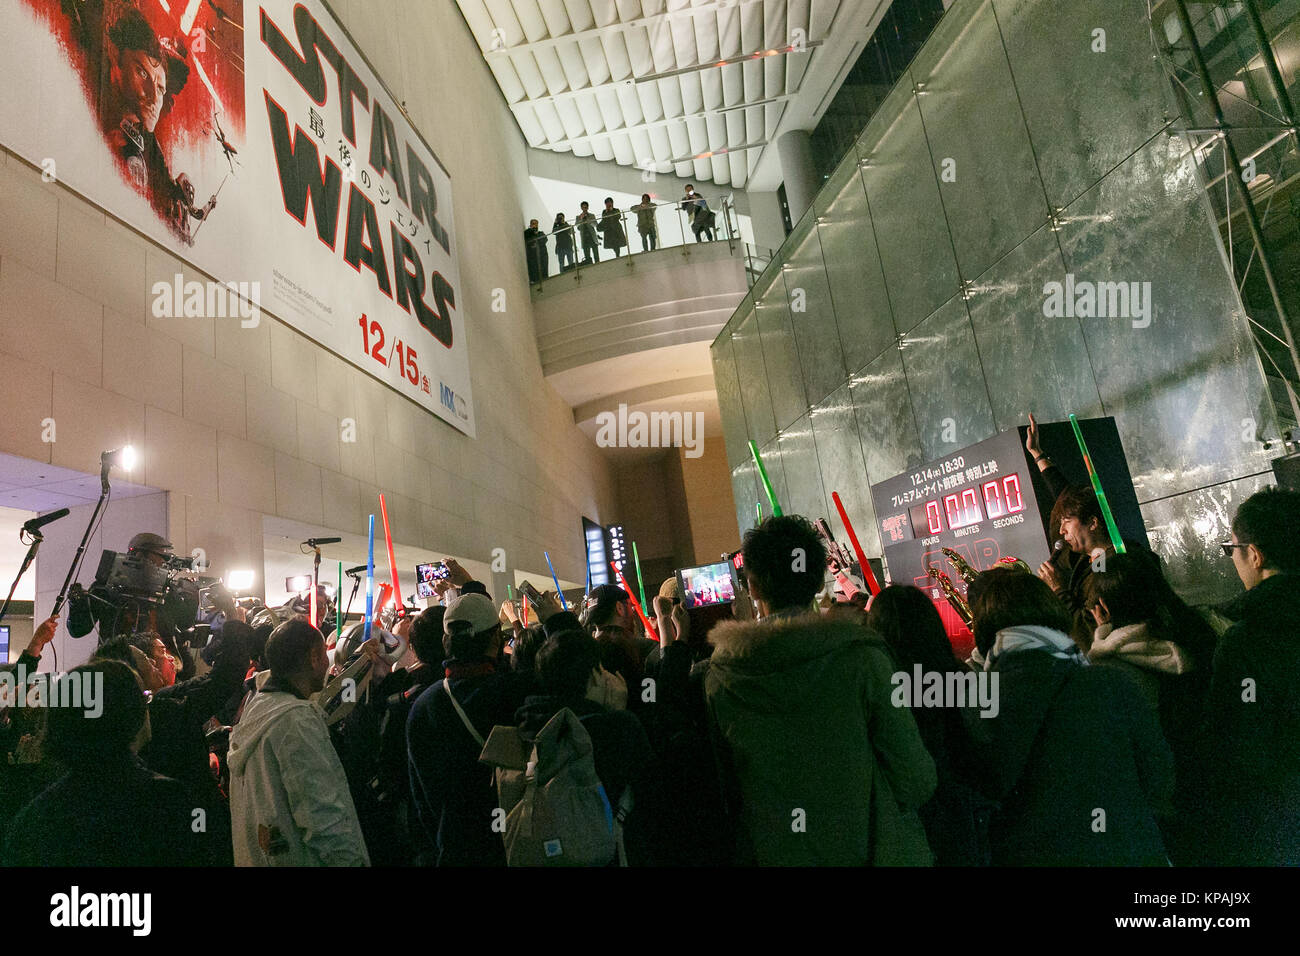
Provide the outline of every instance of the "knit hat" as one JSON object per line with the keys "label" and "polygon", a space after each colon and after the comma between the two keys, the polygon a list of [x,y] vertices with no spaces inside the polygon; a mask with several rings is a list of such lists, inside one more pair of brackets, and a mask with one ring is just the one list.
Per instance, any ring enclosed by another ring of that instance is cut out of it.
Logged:
{"label": "knit hat", "polygon": [[675,602],[681,602],[681,591],[680,584],[676,575],[674,575],[664,580],[659,589],[658,596],[663,597]]}

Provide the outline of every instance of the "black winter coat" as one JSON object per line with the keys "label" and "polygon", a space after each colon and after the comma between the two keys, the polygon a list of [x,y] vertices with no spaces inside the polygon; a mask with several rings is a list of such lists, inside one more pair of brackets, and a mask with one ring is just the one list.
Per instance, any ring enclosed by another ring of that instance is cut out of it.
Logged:
{"label": "black winter coat", "polygon": [[1212,797],[1207,832],[1214,841],[1209,862],[1242,865],[1300,865],[1300,639],[1300,599],[1297,575],[1279,575],[1267,578],[1234,603],[1230,612],[1238,618],[1219,642],[1214,658],[1207,717],[1208,751],[1215,756],[1208,772]]}
{"label": "black winter coat", "polygon": [[990,839],[993,865],[1167,865],[1167,857],[1156,817],[1171,800],[1174,781],[1173,758],[1159,728],[1155,714],[1129,678],[1111,668],[1080,665],[1034,649],[1002,654],[993,668],[998,677],[999,715],[981,722],[990,725],[986,795],[1002,804],[992,819]]}
{"label": "black winter coat", "polygon": [[193,832],[195,799],[180,782],[151,772],[130,753],[123,755],[65,775],[31,801],[12,821],[1,858],[5,866],[142,866],[165,867],[212,865],[217,858],[213,834]]}

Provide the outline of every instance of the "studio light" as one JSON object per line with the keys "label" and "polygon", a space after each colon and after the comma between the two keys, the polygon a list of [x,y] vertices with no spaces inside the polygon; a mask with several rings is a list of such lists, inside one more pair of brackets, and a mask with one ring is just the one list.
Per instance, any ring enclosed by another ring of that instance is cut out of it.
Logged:
{"label": "studio light", "polygon": [[116,466],[128,472],[133,470],[137,459],[136,451],[132,445],[127,445],[112,451],[103,452],[101,456],[101,463],[104,468],[109,468]]}
{"label": "studio light", "polygon": [[225,580],[226,586],[231,590],[236,592],[248,590],[252,588],[255,578],[255,574],[253,570],[232,570],[227,573]]}

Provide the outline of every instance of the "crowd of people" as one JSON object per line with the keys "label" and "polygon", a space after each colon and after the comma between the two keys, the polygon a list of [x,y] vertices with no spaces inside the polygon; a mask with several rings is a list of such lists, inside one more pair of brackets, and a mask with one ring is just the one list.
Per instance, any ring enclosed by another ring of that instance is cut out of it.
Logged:
{"label": "crowd of people", "polygon": [[[203,654],[204,674],[149,635],[112,634],[77,673],[101,676],[103,710],[9,708],[0,721],[0,797],[6,865],[893,865],[1175,865],[1300,863],[1300,651],[1296,638],[1300,493],[1268,488],[1242,502],[1224,547],[1246,591],[1213,612],[1188,607],[1165,580],[1158,558],[1136,545],[1118,554],[1103,535],[1095,497],[1063,487],[1055,529],[1067,545],[1036,573],[1006,565],[978,574],[967,590],[976,650],[960,660],[929,594],[893,584],[866,600],[830,601],[825,544],[803,516],[770,517],[744,536],[742,583],[730,604],[687,608],[676,576],[664,582],[647,609],[619,586],[598,585],[571,611],[545,593],[525,624],[518,604],[496,601],[452,559],[436,603],[363,641],[360,633],[332,648],[305,614],[252,628],[232,611]],[[938,675],[938,686],[991,684],[995,706],[897,693],[900,675]],[[42,622],[21,662],[33,669],[58,622]],[[1044,472],[1053,468],[1030,433],[1029,446]]]}
{"label": "crowd of people", "polygon": [[[607,197],[600,213],[592,213],[588,202],[581,202],[579,212],[571,223],[563,213],[556,214],[550,233],[554,238],[557,272],[561,274],[577,267],[576,248],[581,245],[583,265],[599,263],[602,248],[618,258],[629,245],[628,220],[623,211],[615,207],[613,197]],[[697,242],[713,241],[715,236],[716,212],[710,209],[709,202],[688,184],[681,200],[675,204],[685,215]],[[540,227],[539,220],[533,218],[524,233],[525,249],[530,283],[539,283],[550,276],[550,263],[548,233]],[[641,202],[630,207],[643,252],[653,251],[659,247],[658,205],[648,193],[642,195]]]}

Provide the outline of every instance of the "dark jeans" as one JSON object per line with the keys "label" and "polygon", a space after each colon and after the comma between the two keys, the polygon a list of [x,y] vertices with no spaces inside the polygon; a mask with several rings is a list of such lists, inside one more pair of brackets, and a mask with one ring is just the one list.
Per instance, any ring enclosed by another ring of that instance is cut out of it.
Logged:
{"label": "dark jeans", "polygon": [[561,248],[557,250],[557,260],[560,271],[565,271],[566,262],[570,268],[575,264],[575,255],[572,248]]}
{"label": "dark jeans", "polygon": [[652,251],[657,248],[657,236],[654,231],[640,233],[641,241],[643,252],[648,251]]}

